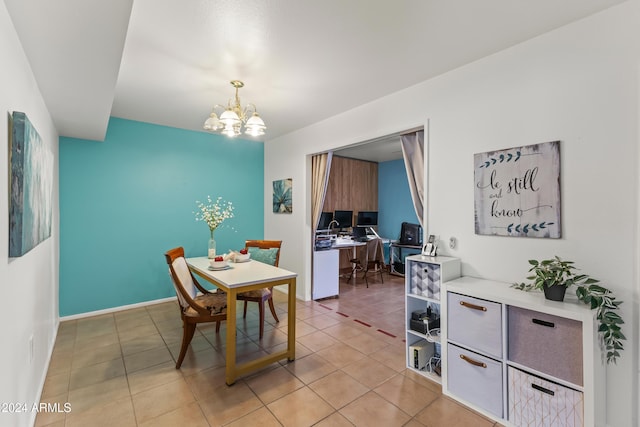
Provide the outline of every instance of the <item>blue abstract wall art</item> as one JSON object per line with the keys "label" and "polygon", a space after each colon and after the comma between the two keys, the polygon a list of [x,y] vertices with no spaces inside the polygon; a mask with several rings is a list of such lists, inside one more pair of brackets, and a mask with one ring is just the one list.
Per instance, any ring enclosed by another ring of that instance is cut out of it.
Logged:
{"label": "blue abstract wall art", "polygon": [[291,178],[273,181],[273,213],[292,213],[292,177]]}
{"label": "blue abstract wall art", "polygon": [[10,179],[9,222],[9,257],[20,257],[51,236],[52,206],[53,155],[43,142],[24,112],[13,112],[9,119],[9,147]]}

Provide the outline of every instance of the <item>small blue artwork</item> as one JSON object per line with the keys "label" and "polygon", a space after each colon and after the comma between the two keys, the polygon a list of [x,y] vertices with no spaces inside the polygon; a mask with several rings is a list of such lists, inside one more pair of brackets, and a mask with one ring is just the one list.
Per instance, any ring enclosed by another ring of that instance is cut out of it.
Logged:
{"label": "small blue artwork", "polygon": [[20,257],[51,236],[52,205],[53,156],[41,139],[24,112],[14,112],[9,118],[10,136],[9,144],[10,182],[9,221],[9,257]]}
{"label": "small blue artwork", "polygon": [[292,213],[292,180],[290,177],[289,179],[285,179],[273,181],[273,213]]}

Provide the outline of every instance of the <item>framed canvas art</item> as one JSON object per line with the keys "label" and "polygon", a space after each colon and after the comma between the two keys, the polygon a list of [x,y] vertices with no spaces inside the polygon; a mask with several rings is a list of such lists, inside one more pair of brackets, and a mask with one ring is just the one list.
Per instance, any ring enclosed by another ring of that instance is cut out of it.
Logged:
{"label": "framed canvas art", "polygon": [[560,141],[555,141],[477,154],[474,155],[474,169],[475,233],[482,235],[557,238],[561,238],[560,157]]}
{"label": "framed canvas art", "polygon": [[9,213],[9,257],[20,257],[51,236],[52,206],[53,157],[24,112],[13,112],[9,119],[9,168],[10,172]]}
{"label": "framed canvas art", "polygon": [[288,178],[290,179],[285,179],[273,181],[273,213],[292,213],[292,178]]}

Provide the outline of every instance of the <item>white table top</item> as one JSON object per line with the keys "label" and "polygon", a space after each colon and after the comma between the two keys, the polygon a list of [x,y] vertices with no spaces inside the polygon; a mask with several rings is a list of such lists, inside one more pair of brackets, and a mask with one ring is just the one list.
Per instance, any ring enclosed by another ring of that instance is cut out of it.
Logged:
{"label": "white table top", "polygon": [[350,248],[358,246],[362,246],[366,245],[366,242],[360,242],[349,239],[339,239],[334,242],[331,247],[334,248],[338,249],[343,248]]}
{"label": "white table top", "polygon": [[193,258],[185,258],[188,265],[199,272],[202,275],[209,276],[221,284],[230,288],[237,287],[266,282],[297,277],[297,274],[284,269],[253,260],[241,263],[229,263],[231,268],[224,270],[219,270],[215,271],[209,269],[209,259],[206,257],[195,257]]}
{"label": "white table top", "polygon": [[[339,238],[334,241],[331,247],[339,249],[340,248],[345,248],[357,246],[361,246],[366,245],[366,241],[362,241],[354,240],[350,237],[344,238]],[[383,244],[392,242],[391,240],[386,238],[380,238]],[[375,236],[367,236],[367,241],[368,241],[375,239]]]}

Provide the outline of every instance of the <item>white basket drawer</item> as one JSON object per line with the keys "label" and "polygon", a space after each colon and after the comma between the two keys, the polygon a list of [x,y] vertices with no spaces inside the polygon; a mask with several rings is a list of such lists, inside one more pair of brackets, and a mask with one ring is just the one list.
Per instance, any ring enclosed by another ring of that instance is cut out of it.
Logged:
{"label": "white basket drawer", "polygon": [[448,375],[448,388],[449,392],[460,398],[501,418],[503,416],[502,363],[448,343],[447,369]]}
{"label": "white basket drawer", "polygon": [[517,307],[509,306],[507,310],[508,322],[508,360],[578,385],[583,385],[582,327],[581,322]]}
{"label": "white basket drawer", "polygon": [[496,303],[449,292],[447,297],[448,307],[447,325],[448,339],[465,346],[497,358],[502,358],[502,304]]}
{"label": "white basket drawer", "polygon": [[412,261],[408,261],[407,264],[408,268],[405,270],[405,274],[409,274],[410,292],[413,294],[427,297],[438,300],[440,299],[441,275],[441,267],[437,264],[424,263]]}
{"label": "white basket drawer", "polygon": [[508,401],[509,421],[518,426],[543,427],[583,427],[583,393],[546,380],[509,366],[508,371]]}

